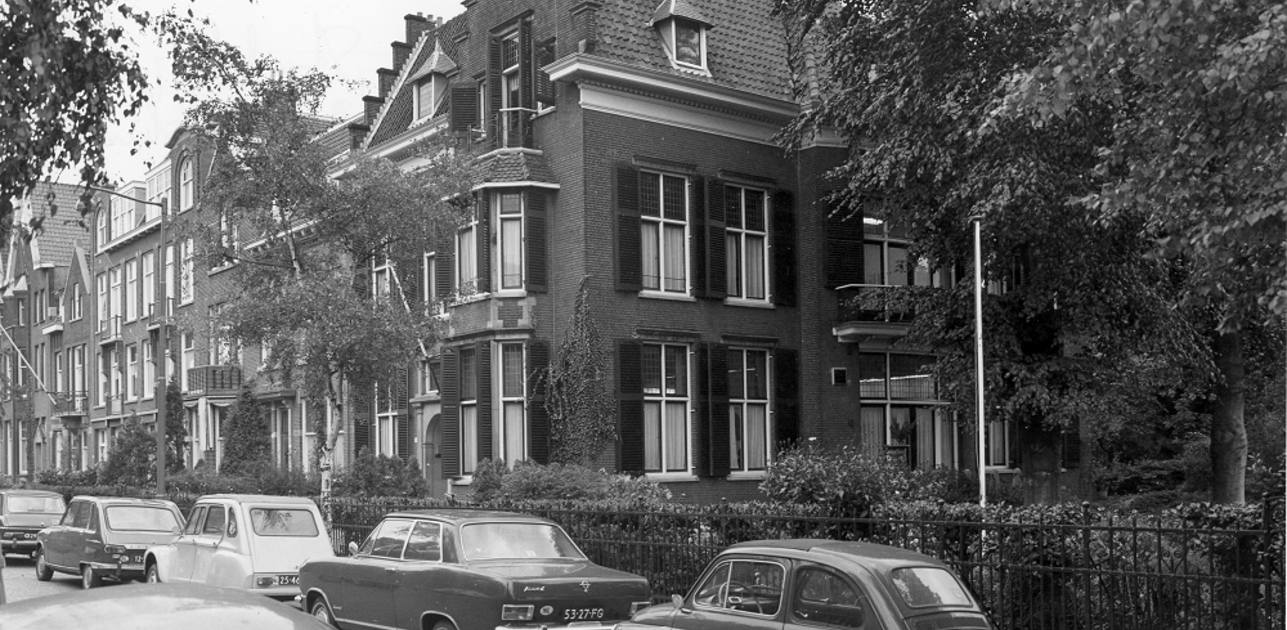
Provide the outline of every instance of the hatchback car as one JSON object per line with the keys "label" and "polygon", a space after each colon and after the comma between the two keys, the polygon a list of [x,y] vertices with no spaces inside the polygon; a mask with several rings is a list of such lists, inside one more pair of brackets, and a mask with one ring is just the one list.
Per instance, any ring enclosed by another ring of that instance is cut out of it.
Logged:
{"label": "hatchback car", "polygon": [[145,577],[144,554],[148,547],[169,542],[178,536],[184,522],[180,511],[173,502],[165,500],[112,497],[77,496],[72,499],[59,523],[41,530],[37,535],[36,572],[38,580],[49,581],[55,572],[80,574],[83,588],[98,586],[104,578],[120,581]]}
{"label": "hatchback car", "polygon": [[929,627],[936,630],[989,629],[993,627],[974,598],[946,564],[934,558],[904,549],[868,543],[821,540],[754,541],[731,546],[711,561],[686,596],[674,595],[672,602],[647,608],[618,626],[618,630],[740,630],[749,629],[800,630],[921,630]]}
{"label": "hatchback car", "polygon": [[361,546],[350,544],[351,557],[309,561],[300,569],[300,590],[304,610],[340,628],[398,628],[406,630],[495,630],[503,628],[560,628],[578,625],[577,630],[605,630],[650,603],[650,588],[643,577],[591,563],[558,525],[537,517],[510,513],[478,510],[416,510],[387,514]]}
{"label": "hatchback car", "polygon": [[54,492],[20,489],[0,489],[0,553],[32,555],[37,547],[36,535],[40,530],[61,520],[66,507],[62,495]]}
{"label": "hatchback car", "polygon": [[330,539],[316,504],[308,498],[278,496],[221,494],[200,497],[190,512],[186,528],[172,542],[148,550],[144,559],[148,582],[192,582],[245,590],[280,599],[292,599],[299,594],[299,567],[308,559],[334,557]]}

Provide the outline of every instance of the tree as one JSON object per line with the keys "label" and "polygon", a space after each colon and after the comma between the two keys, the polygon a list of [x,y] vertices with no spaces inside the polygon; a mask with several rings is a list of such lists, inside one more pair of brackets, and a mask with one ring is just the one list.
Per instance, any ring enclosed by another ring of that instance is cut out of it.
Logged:
{"label": "tree", "polygon": [[611,444],[615,436],[615,401],[607,375],[608,353],[590,309],[588,277],[582,281],[576,300],[572,318],[556,357],[544,374],[539,374],[537,388],[544,388],[545,404],[551,424],[551,462],[589,466]]}
{"label": "tree", "polygon": [[155,478],[155,467],[156,441],[154,436],[141,422],[136,414],[131,414],[124,422],[108,452],[107,461],[103,464],[99,474],[100,483],[107,485],[122,485],[140,487],[152,484]]}
{"label": "tree", "polygon": [[[370,392],[376,382],[390,382],[436,342],[439,324],[423,295],[420,274],[424,253],[442,249],[472,207],[472,188],[479,178],[473,156],[444,132],[415,147],[407,158],[416,168],[404,169],[388,160],[353,157],[338,174],[333,172],[333,151],[316,139],[332,123],[317,116],[316,109],[332,80],[324,74],[283,69],[271,58],[249,60],[233,47],[212,40],[195,30],[171,29],[183,35],[170,41],[183,63],[174,68],[180,85],[194,95],[186,126],[215,157],[194,213],[175,225],[178,235],[195,238],[199,255],[212,266],[232,265],[228,291],[214,300],[224,302],[215,326],[244,346],[260,345],[270,367],[288,375],[307,397],[343,410],[349,391]],[[338,427],[319,426],[323,488],[329,488],[330,459]],[[373,284],[368,281],[377,265],[383,271]]]}
{"label": "tree", "polygon": [[1104,222],[1125,214],[1144,217],[1143,232],[1155,240],[1154,255],[1179,262],[1184,272],[1179,296],[1206,330],[1218,373],[1211,416],[1211,457],[1214,469],[1213,500],[1224,503],[1243,503],[1248,446],[1244,416],[1248,387],[1246,370],[1248,334],[1281,336],[1287,305],[1287,149],[1287,6],[1275,2],[1234,0],[1159,2],[1140,0],[1108,4],[1082,0],[1050,3],[993,1],[990,13],[998,18],[1036,13],[1057,26],[1059,36],[1030,67],[1018,68],[1007,80],[997,120],[1012,116],[1044,126],[1082,117],[1090,106],[1108,112],[1113,134],[1102,141],[1092,171],[1099,185],[1077,197],[1077,204]]}
{"label": "tree", "polygon": [[[887,270],[910,280],[887,284],[924,284],[930,274],[956,269],[958,279],[972,276],[971,219],[983,220],[986,280],[1001,290],[985,299],[987,417],[1017,426],[1023,451],[1020,462],[1029,479],[1060,471],[1058,433],[1075,431],[1082,421],[1102,432],[1130,422],[1186,370],[1193,330],[1169,308],[1170,268],[1143,256],[1150,244],[1141,232],[1141,217],[1130,212],[1104,219],[1066,201],[1095,191],[1100,183],[1092,171],[1097,151],[1111,133],[1109,113],[1089,103],[1082,113],[1041,126],[993,117],[1001,84],[1017,70],[1037,63],[1060,34],[1058,23],[1039,13],[979,13],[973,0],[868,0],[860,2],[803,0],[780,3],[796,52],[816,47],[824,52],[823,72],[802,72],[801,97],[816,85],[821,96],[785,132],[790,146],[800,146],[820,125],[838,128],[852,143],[847,161],[831,174],[839,184],[832,212],[849,221],[885,222],[893,233],[904,231],[911,244],[904,268]],[[973,283],[960,281],[952,291],[899,288],[896,305],[916,312],[910,333],[901,343],[943,353],[934,369],[940,395],[953,402],[965,425],[973,428]],[[1055,498],[1048,486],[1033,498]],[[1090,493],[1083,474],[1082,496]]]}
{"label": "tree", "polygon": [[166,467],[169,472],[176,472],[183,470],[185,466],[184,457],[188,444],[188,438],[186,418],[187,414],[183,404],[179,381],[177,375],[172,377],[167,384],[165,392],[166,428],[166,439],[168,451],[166,461]]}
{"label": "tree", "polygon": [[224,440],[223,456],[221,461],[220,472],[232,475],[252,475],[272,465],[271,435],[265,414],[249,387],[243,387],[222,429]]}

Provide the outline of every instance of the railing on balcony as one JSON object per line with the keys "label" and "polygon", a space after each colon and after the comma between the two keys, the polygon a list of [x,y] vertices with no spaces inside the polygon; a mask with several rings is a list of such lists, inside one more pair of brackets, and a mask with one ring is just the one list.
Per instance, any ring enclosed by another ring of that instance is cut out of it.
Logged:
{"label": "railing on balcony", "polygon": [[71,392],[55,392],[50,395],[53,397],[53,409],[52,413],[54,417],[61,417],[82,416],[86,414],[89,406],[89,400],[87,392],[81,391],[75,391]]}
{"label": "railing on balcony", "polygon": [[242,373],[239,366],[203,366],[188,369],[188,395],[236,394],[240,390],[242,383]]}
{"label": "railing on balcony", "polygon": [[934,290],[928,287],[865,285],[845,285],[837,289],[839,302],[839,322],[867,322],[897,324],[908,324],[915,315],[915,303],[925,295],[925,291]]}
{"label": "railing on balcony", "polygon": [[117,314],[116,316],[102,317],[99,321],[100,343],[104,343],[119,340],[121,336],[121,317]]}
{"label": "railing on balcony", "polygon": [[122,415],[124,411],[123,408],[124,399],[123,395],[108,395],[106,398],[106,416],[117,416]]}
{"label": "railing on balcony", "polygon": [[525,108],[504,108],[499,111],[499,116],[496,120],[498,135],[498,148],[510,148],[531,146],[532,118],[536,111]]}

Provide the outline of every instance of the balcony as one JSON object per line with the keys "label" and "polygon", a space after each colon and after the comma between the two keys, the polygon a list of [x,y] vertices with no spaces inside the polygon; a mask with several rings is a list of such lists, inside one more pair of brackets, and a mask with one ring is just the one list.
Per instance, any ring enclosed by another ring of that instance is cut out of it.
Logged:
{"label": "balcony", "polygon": [[53,398],[53,405],[52,416],[66,418],[85,416],[89,406],[89,398],[87,392],[81,391],[73,392],[55,392],[51,394]]}
{"label": "balcony", "polygon": [[121,340],[121,316],[117,315],[116,316],[104,317],[100,318],[98,329],[100,337],[99,344],[106,344],[116,342]]}
{"label": "balcony", "polygon": [[500,141],[495,148],[532,147],[532,119],[536,111],[525,108],[506,108],[499,111],[499,116],[494,123],[500,126],[497,137]]}
{"label": "balcony", "polygon": [[233,395],[239,393],[242,383],[242,374],[239,366],[203,366],[188,369],[188,396]]}
{"label": "balcony", "polygon": [[832,331],[840,342],[857,342],[869,338],[892,338],[905,336],[915,313],[915,304],[932,289],[924,287],[867,285],[845,285],[837,289],[839,315],[838,322]]}
{"label": "balcony", "polygon": [[47,309],[47,314],[41,325],[41,330],[42,334],[47,335],[57,332],[61,332],[63,329],[64,318],[61,309],[57,307],[51,307]]}

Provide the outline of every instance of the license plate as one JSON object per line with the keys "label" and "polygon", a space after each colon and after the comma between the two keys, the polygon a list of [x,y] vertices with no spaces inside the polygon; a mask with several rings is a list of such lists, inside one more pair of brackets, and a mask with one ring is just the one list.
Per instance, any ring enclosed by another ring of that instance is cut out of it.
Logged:
{"label": "license plate", "polygon": [[299,584],[299,575],[276,575],[276,585],[282,586],[295,585]]}
{"label": "license plate", "polygon": [[135,555],[129,555],[124,558],[125,562],[129,564],[136,564],[141,565],[144,560],[143,554],[137,554]]}
{"label": "license plate", "polygon": [[565,621],[581,621],[600,620],[604,618],[605,612],[605,608],[571,608],[564,609],[562,619]]}

